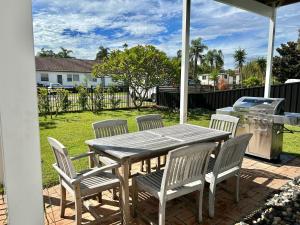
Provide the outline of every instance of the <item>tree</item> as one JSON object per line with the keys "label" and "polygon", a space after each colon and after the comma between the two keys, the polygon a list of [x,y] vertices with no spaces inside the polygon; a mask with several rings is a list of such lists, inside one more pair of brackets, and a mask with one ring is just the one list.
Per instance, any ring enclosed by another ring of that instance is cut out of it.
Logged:
{"label": "tree", "polygon": [[219,70],[215,69],[210,73],[209,77],[211,81],[212,80],[214,83],[214,90],[215,92],[216,88],[218,82],[219,74]]}
{"label": "tree", "polygon": [[242,72],[242,68],[246,60],[246,56],[247,54],[245,50],[246,49],[242,49],[240,48],[236,50],[235,49],[234,58],[234,59],[236,63],[239,70],[240,79],[240,83],[242,84],[243,78]]}
{"label": "tree", "polygon": [[300,52],[300,28],[298,31],[298,39],[297,44],[297,48]]}
{"label": "tree", "polygon": [[45,50],[45,48],[43,48],[36,54],[40,57],[55,57],[56,56],[55,52],[52,51],[54,50]]}
{"label": "tree", "polygon": [[224,57],[222,51],[223,50],[219,50],[213,49],[208,51],[205,57],[206,62],[210,65],[211,69],[212,72],[214,68],[219,70],[223,68],[224,64]]}
{"label": "tree", "polygon": [[209,48],[204,44],[202,42],[202,37],[201,39],[200,37],[196,39],[191,41],[191,44],[190,53],[193,60],[193,78],[198,80],[197,76],[197,72],[198,62],[200,59],[200,63],[202,62],[204,54],[203,56],[204,49],[205,50]]}
{"label": "tree", "polygon": [[223,68],[224,64],[224,56],[222,50],[217,50],[216,54],[215,55],[215,68],[219,70]]}
{"label": "tree", "polygon": [[261,82],[258,78],[259,77],[253,76],[251,76],[249,77],[243,81],[244,86],[249,87],[253,87],[258,86],[262,83]]}
{"label": "tree", "polygon": [[264,57],[260,57],[255,60],[260,70],[261,74],[261,83],[264,83],[264,80],[266,72],[266,67],[267,61]]}
{"label": "tree", "polygon": [[72,53],[74,52],[71,50],[65,49],[67,48],[60,47],[61,51],[56,54],[56,57],[59,58],[75,58],[69,55]]}
{"label": "tree", "polygon": [[[96,60],[101,61],[108,57],[109,55],[109,48],[105,48],[104,46],[100,46],[99,49],[99,50],[96,55]],[[124,46],[126,44],[125,42]]]}
{"label": "tree", "polygon": [[142,44],[134,47],[122,50],[124,51],[116,50],[112,51],[110,55],[100,64],[94,66],[92,74],[97,77],[102,76],[106,74],[110,74],[114,80],[121,81],[128,85],[132,96],[133,103],[138,110],[146,99],[148,91],[152,88],[161,84],[173,77],[174,68],[172,63],[165,53],[157,49],[151,45],[142,46]]}
{"label": "tree", "polygon": [[274,76],[278,78],[278,81],[283,82],[284,82],[288,79],[300,79],[300,50],[296,48],[298,47],[298,43],[294,42],[287,42],[287,44],[281,44],[281,47],[276,49],[279,54],[279,56],[275,56],[273,62],[273,72]]}
{"label": "tree", "polygon": [[264,75],[263,71],[262,73],[261,65],[259,64],[257,59],[252,61],[251,61],[244,65],[242,69],[242,72],[244,79],[242,84],[244,85],[244,84],[248,87],[252,85],[248,85],[249,81],[245,82],[250,78],[254,77],[259,81],[255,83],[251,82],[254,80],[252,79],[250,83],[251,84],[255,84],[255,86],[262,84],[262,78]]}

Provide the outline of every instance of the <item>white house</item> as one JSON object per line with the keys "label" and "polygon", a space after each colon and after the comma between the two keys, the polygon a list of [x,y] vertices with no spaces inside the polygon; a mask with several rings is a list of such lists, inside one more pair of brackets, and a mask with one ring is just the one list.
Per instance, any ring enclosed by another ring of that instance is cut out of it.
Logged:
{"label": "white house", "polygon": [[[226,73],[220,73],[218,77],[218,82],[221,82],[219,81],[224,80],[225,83],[229,85],[235,85],[240,83],[240,81],[238,73],[237,73],[233,76]],[[214,81],[210,79],[210,74],[202,74],[198,76],[198,78],[202,85],[209,85],[213,86],[214,85]]]}
{"label": "white house", "polygon": [[94,78],[91,74],[93,66],[99,62],[92,60],[87,60],[68,58],[61,58],[39,57],[35,57],[36,71],[36,81],[39,86],[49,86],[50,83],[58,83],[66,87],[74,87],[82,84],[88,87],[95,86],[99,84],[103,81],[105,86],[110,86],[114,83],[111,77],[105,75],[104,79],[98,78]]}

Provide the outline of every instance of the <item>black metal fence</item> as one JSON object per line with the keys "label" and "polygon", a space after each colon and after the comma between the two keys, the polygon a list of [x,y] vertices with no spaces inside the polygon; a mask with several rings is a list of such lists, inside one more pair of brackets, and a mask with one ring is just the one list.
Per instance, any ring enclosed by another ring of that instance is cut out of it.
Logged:
{"label": "black metal fence", "polygon": [[[221,91],[202,93],[195,93],[189,91],[188,98],[188,108],[204,108],[214,110],[225,107],[232,106],[238,98],[243,96],[264,97],[264,87],[254,87],[252,88],[247,88],[231,90]],[[300,83],[291,83],[287,84],[273,85],[271,88],[271,97],[276,98],[285,98],[285,112],[300,112]],[[179,108],[180,104],[180,95],[179,88],[163,87],[159,87],[157,93],[157,105],[172,108]]]}
{"label": "black metal fence", "polygon": [[[135,108],[134,102],[128,87],[118,87],[118,89],[112,92],[109,88],[103,90],[100,94],[95,91],[95,88],[86,88],[86,96],[82,96],[76,89],[69,90],[68,88],[63,90],[68,90],[67,96],[63,101],[60,95],[60,90],[47,91],[43,98],[39,93],[38,97],[39,107],[39,114],[50,114],[64,112],[96,111],[111,109],[122,109]],[[142,107],[149,107],[157,104],[150,99],[148,99],[142,103]],[[41,92],[41,88],[38,88],[38,92]]]}

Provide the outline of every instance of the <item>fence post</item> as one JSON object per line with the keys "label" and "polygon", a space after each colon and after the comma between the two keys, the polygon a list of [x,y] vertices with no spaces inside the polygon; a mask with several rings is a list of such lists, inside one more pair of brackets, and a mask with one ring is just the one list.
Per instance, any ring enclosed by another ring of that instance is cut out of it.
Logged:
{"label": "fence post", "polygon": [[130,99],[130,93],[129,86],[126,87],[127,91],[127,108],[130,108],[130,101],[129,103]]}
{"label": "fence post", "polygon": [[91,94],[90,92],[91,96],[90,94],[91,102],[91,109],[93,113],[94,110],[94,99],[93,94],[94,90],[92,84],[91,87]]}
{"label": "fence post", "polygon": [[156,99],[155,102],[156,100],[156,105],[159,105],[159,86],[156,86]]}

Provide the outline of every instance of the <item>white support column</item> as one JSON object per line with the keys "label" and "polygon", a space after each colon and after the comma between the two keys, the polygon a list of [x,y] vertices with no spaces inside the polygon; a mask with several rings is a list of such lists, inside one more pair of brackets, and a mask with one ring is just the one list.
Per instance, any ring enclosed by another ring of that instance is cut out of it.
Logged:
{"label": "white support column", "polygon": [[267,62],[266,73],[265,82],[265,86],[264,97],[269,99],[270,95],[272,80],[272,65],[273,61],[274,45],[275,38],[276,20],[276,11],[277,11],[276,7],[273,7],[273,12],[271,18],[270,16],[269,33],[268,47]]}
{"label": "white support column", "polygon": [[183,0],[182,27],[182,51],[181,72],[181,76],[180,97],[180,123],[182,124],[187,122],[187,115],[188,95],[188,83],[189,61],[189,52],[190,30],[190,20],[191,4],[191,0]]}
{"label": "white support column", "polygon": [[32,4],[31,0],[11,0],[7,1],[0,1],[0,28],[1,32],[0,49],[0,117],[1,121],[0,126],[0,150],[4,160],[0,163],[4,168],[4,180],[8,206],[8,223],[11,225],[39,225],[44,224],[43,211],[42,188],[41,163],[38,121],[37,101],[35,71],[35,63],[33,41],[32,15],[31,10]]}

